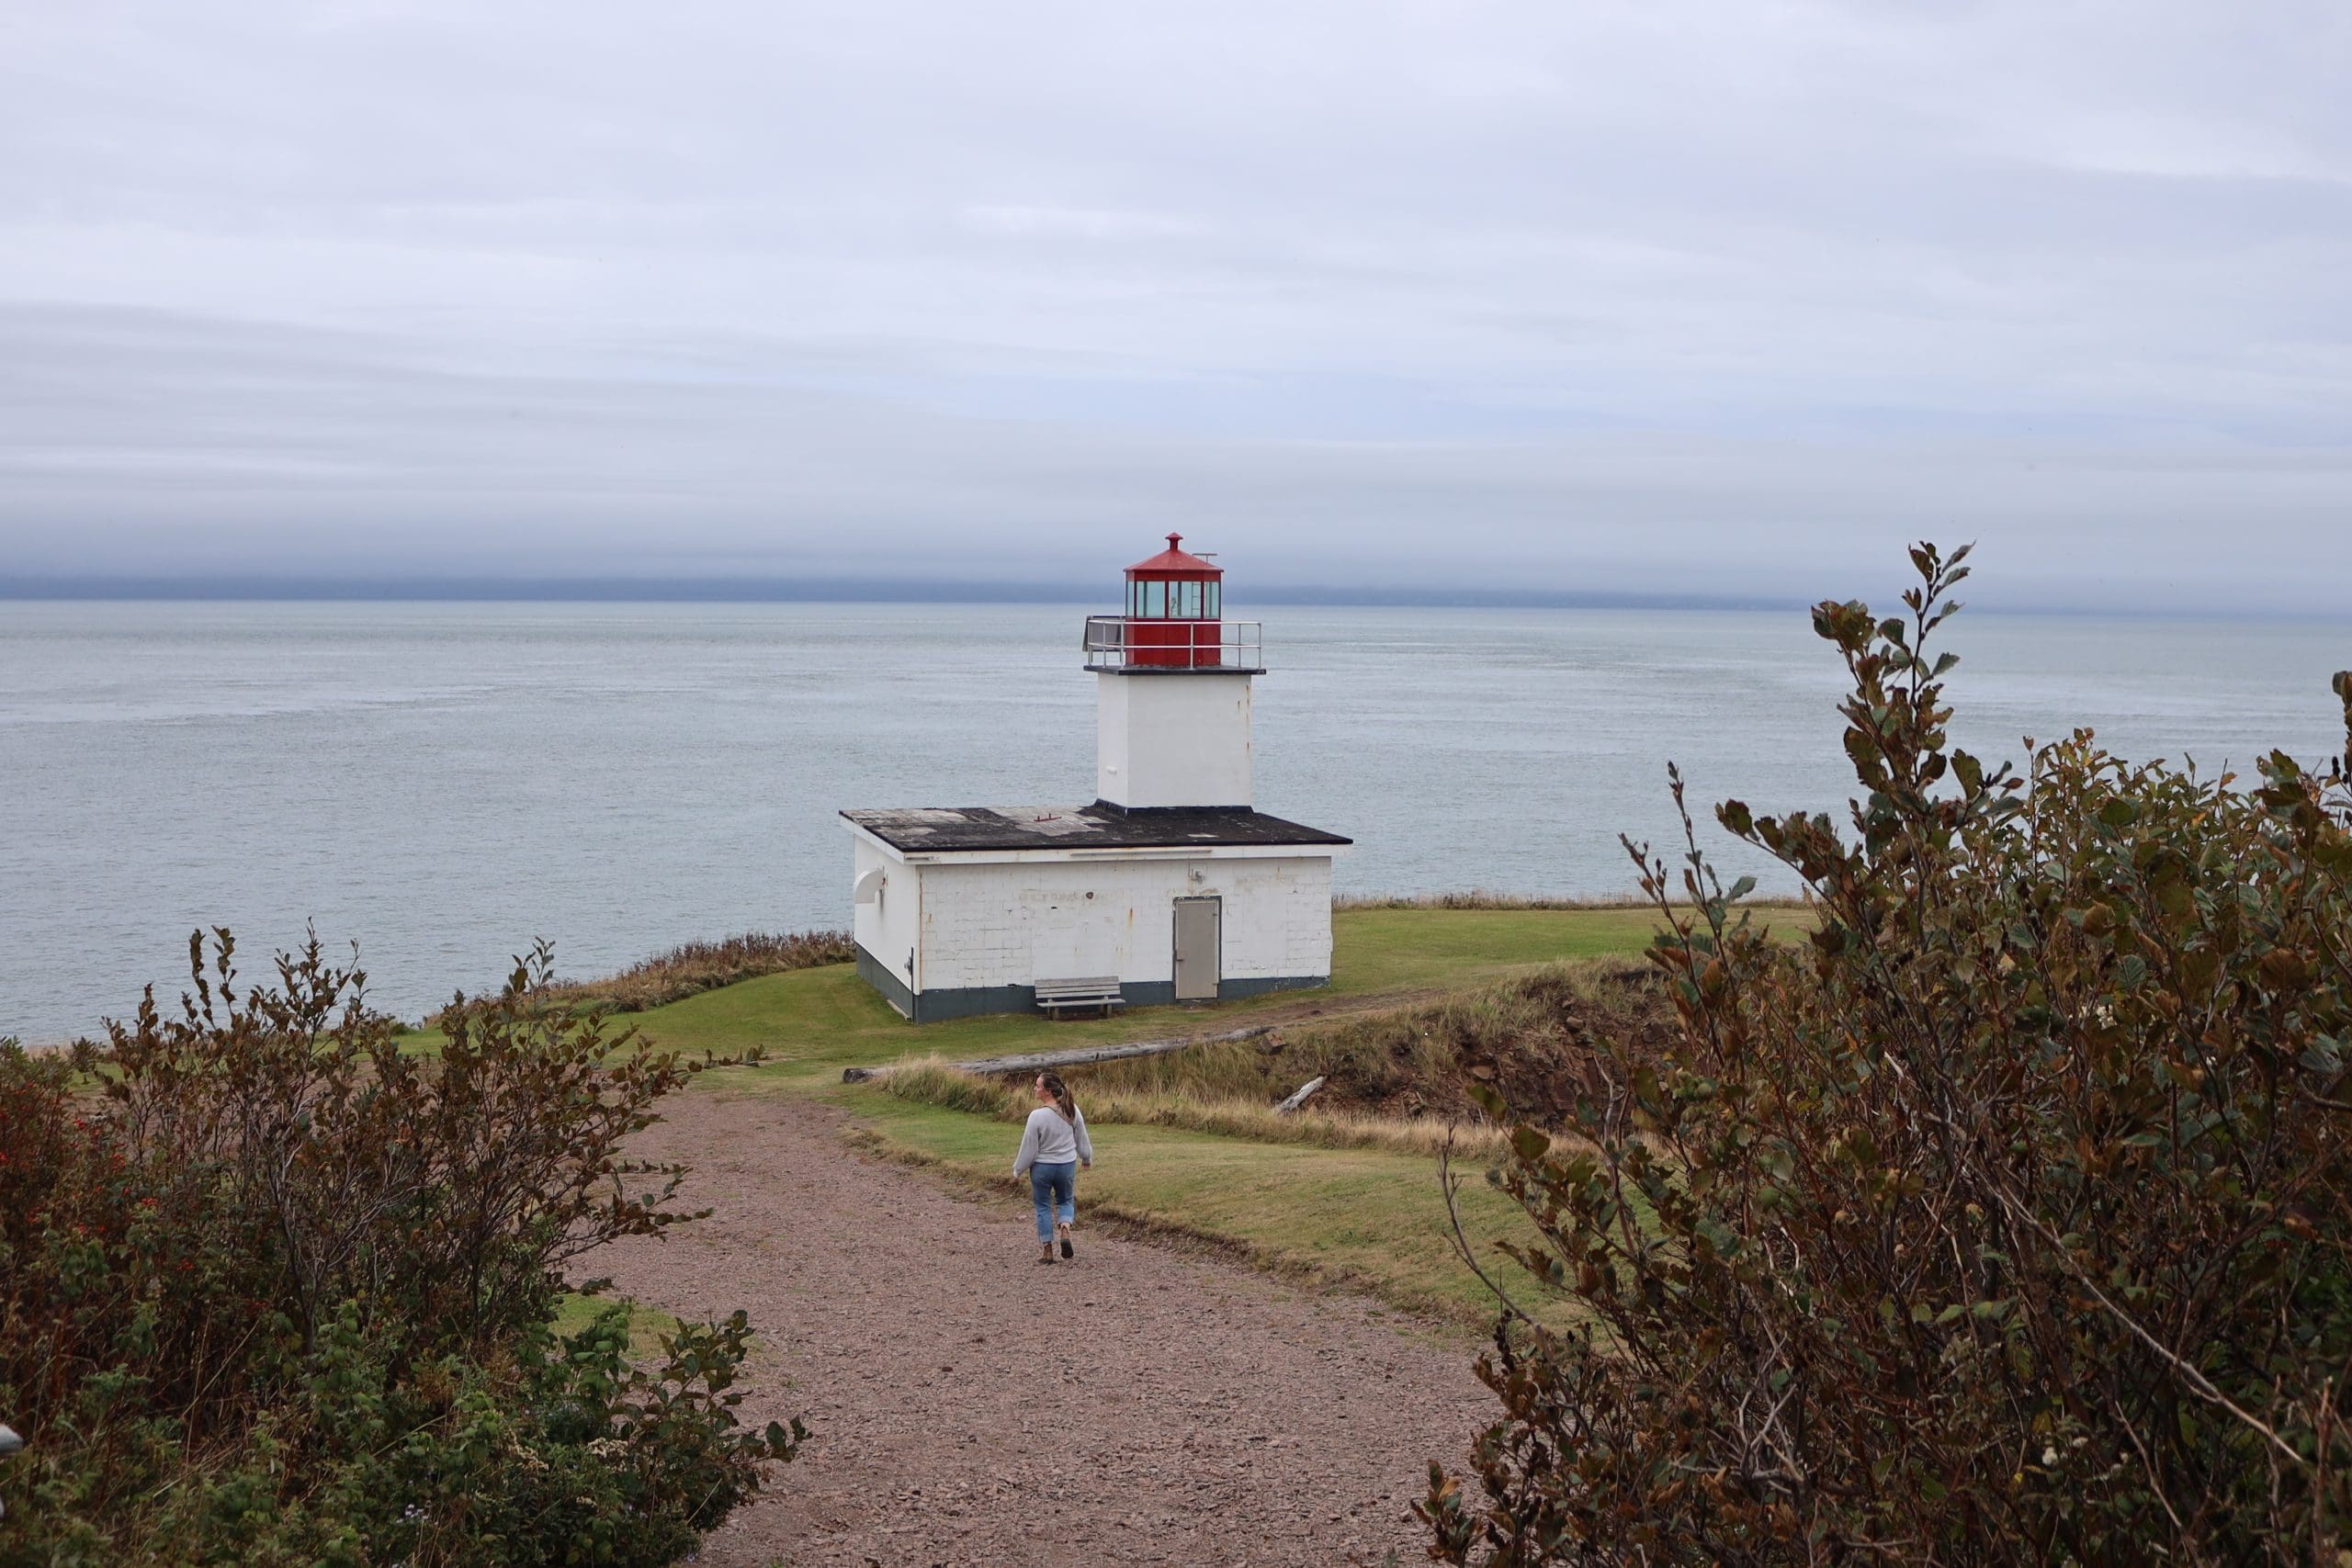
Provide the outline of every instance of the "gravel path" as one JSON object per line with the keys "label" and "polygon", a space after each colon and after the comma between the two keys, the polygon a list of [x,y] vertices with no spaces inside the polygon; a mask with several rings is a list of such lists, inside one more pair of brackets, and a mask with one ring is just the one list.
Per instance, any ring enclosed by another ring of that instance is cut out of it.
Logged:
{"label": "gravel path", "polygon": [[1422,1540],[1408,1512],[1433,1456],[1457,1465],[1495,1406],[1471,1373],[1472,1348],[1433,1340],[1410,1321],[1354,1296],[1314,1296],[1242,1269],[1089,1232],[1081,1172],[1077,1264],[1038,1267],[1026,1201],[960,1199],[912,1171],[851,1153],[831,1110],[793,1100],[704,1091],[677,1095],[638,1151],[694,1165],[685,1197],[717,1213],[659,1241],[628,1241],[596,1257],[623,1292],[687,1317],[745,1308],[770,1348],[753,1362],[749,1417],[802,1416],[813,1437],[771,1495],[709,1538],[701,1561],[714,1568],[768,1568],[772,1564],[1333,1564],[1423,1562]]}

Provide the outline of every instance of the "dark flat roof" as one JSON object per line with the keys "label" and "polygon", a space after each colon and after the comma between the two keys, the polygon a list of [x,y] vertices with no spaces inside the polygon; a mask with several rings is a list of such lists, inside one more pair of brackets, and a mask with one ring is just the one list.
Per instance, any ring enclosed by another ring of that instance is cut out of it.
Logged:
{"label": "dark flat roof", "polygon": [[842,811],[840,815],[900,851],[915,852],[1255,845],[1346,846],[1351,839],[1246,809],[1222,808],[1157,809],[1129,812],[1098,803],[1082,807],[938,807]]}

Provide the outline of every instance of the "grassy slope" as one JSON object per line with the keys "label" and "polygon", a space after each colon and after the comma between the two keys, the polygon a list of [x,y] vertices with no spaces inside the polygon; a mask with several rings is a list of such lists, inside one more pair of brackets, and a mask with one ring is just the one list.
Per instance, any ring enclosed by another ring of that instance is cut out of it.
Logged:
{"label": "grassy slope", "polygon": [[[1142,1009],[1108,1021],[1057,1022],[1025,1012],[910,1026],[844,965],[752,979],[626,1018],[662,1047],[729,1054],[762,1045],[768,1065],[718,1071],[702,1085],[727,1093],[796,1093],[841,1105],[869,1148],[1016,1193],[1009,1168],[1018,1137],[1009,1123],[910,1101],[840,1080],[840,1068],[936,1054],[953,1058],[1231,1030],[1269,1009],[1380,1004],[1383,998],[1466,987],[1548,963],[1640,952],[1657,925],[1650,909],[1455,909],[1363,908],[1335,912],[1332,987],[1199,1009]],[[1487,1310],[1487,1296],[1448,1249],[1435,1161],[1393,1152],[1261,1143],[1157,1126],[1104,1126],[1092,1134],[1099,1160],[1079,1187],[1081,1208],[1207,1238],[1283,1272],[1365,1288],[1403,1306],[1468,1319]],[[1472,1171],[1463,1192],[1463,1216],[1476,1240],[1527,1230],[1523,1218]],[[415,1034],[416,1048],[430,1048],[434,1034]]]}
{"label": "grassy slope", "polygon": [[[1452,1254],[1434,1162],[1423,1157],[1377,1151],[1262,1143],[1152,1126],[1114,1125],[1092,1129],[1098,1164],[1080,1183],[1080,1224],[1102,1215],[1207,1240],[1278,1272],[1366,1289],[1400,1306],[1469,1321],[1484,1316],[1492,1301]],[[968,1181],[1019,1195],[1027,1188],[1008,1175],[1019,1129],[1005,1122],[865,1091],[854,1106],[863,1140],[886,1155],[944,1168]],[[1475,1237],[1533,1234],[1514,1206],[1485,1186],[1474,1163],[1460,1198],[1466,1227]],[[1023,1251],[1025,1233],[1007,1229],[1008,1256]]]}
{"label": "grassy slope", "polygon": [[1055,1021],[1036,1014],[1002,1014],[913,1027],[844,965],[797,971],[748,981],[616,1021],[635,1023],[664,1047],[731,1053],[755,1043],[809,1080],[848,1065],[868,1065],[933,1053],[955,1058],[1224,1030],[1245,1025],[1252,1013],[1306,1001],[1359,999],[1431,987],[1454,988],[1559,959],[1637,952],[1654,930],[1653,917],[1642,910],[1454,910],[1377,908],[1335,914],[1335,971],[1330,987],[1315,993],[1281,993],[1207,1009],[1140,1009],[1109,1021]]}
{"label": "grassy slope", "polygon": [[[1335,973],[1329,991],[1260,998],[1207,1010],[1148,1009],[1107,1021],[1057,1022],[1035,1015],[1001,1015],[917,1027],[906,1023],[845,965],[781,974],[699,995],[630,1019],[661,1046],[731,1054],[755,1044],[766,1049],[768,1066],[728,1069],[702,1081],[723,1091],[789,1093],[819,1098],[848,1111],[861,1137],[881,1152],[1013,1191],[1009,1168],[1017,1134],[1004,1122],[896,1099],[870,1087],[841,1085],[839,1068],[934,1053],[957,1057],[1232,1029],[1270,1008],[1345,1002],[1466,986],[1560,959],[1637,953],[1655,929],[1643,909],[1494,910],[1362,908],[1335,914]],[[1434,1162],[1408,1154],[1276,1145],[1158,1127],[1107,1126],[1095,1131],[1098,1163],[1081,1182],[1081,1208],[1203,1236],[1281,1270],[1365,1287],[1401,1305],[1470,1318],[1486,1309],[1485,1292],[1449,1253]],[[1526,1231],[1523,1218],[1472,1173],[1464,1191],[1464,1216],[1476,1238]]]}

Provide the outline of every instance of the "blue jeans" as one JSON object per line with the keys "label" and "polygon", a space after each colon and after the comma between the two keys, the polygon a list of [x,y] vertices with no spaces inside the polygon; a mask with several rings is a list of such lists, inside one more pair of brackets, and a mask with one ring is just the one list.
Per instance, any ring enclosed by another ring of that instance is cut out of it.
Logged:
{"label": "blue jeans", "polygon": [[1063,1224],[1074,1223],[1074,1192],[1077,1164],[1073,1161],[1034,1164],[1029,1171],[1037,1233],[1042,1245],[1051,1243],[1056,1214]]}

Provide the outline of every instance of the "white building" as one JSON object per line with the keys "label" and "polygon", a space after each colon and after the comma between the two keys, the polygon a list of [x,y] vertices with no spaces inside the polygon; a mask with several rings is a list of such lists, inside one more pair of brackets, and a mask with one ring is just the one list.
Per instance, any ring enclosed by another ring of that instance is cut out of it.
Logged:
{"label": "white building", "polygon": [[1084,651],[1098,689],[1096,800],[1070,807],[952,807],[842,811],[854,842],[854,925],[859,974],[915,1022],[1035,1007],[1039,985],[1109,977],[1130,1006],[1223,998],[1327,984],[1330,971],[1332,860],[1351,840],[1256,812],[1251,795],[1250,689],[1262,653],[1257,626],[1221,619],[1221,569],[1181,549],[1173,534],[1167,550],[1127,570],[1125,614],[1088,619]]}

